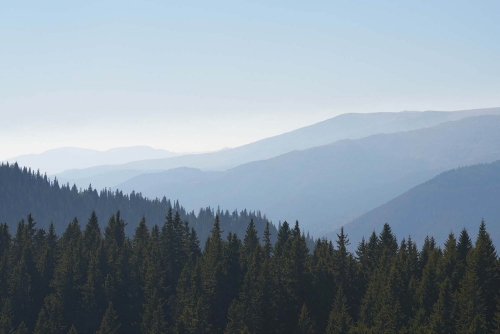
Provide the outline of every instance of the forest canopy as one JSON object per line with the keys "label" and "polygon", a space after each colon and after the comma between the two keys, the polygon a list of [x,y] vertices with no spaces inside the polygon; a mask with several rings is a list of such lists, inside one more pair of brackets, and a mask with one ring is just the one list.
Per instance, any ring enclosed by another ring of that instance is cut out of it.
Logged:
{"label": "forest canopy", "polygon": [[430,236],[419,250],[411,238],[398,242],[387,223],[379,235],[373,233],[359,244],[355,253],[348,252],[349,239],[342,229],[335,242],[319,239],[312,250],[308,249],[306,239],[298,224],[291,226],[286,222],[280,225],[273,246],[268,223],[261,239],[258,235],[253,220],[249,221],[243,239],[232,233],[223,238],[218,215],[214,220],[210,234],[202,250],[195,230],[170,208],[163,224],[149,227],[142,218],[131,238],[124,233],[126,224],[119,211],[111,216],[102,231],[94,211],[83,228],[76,218],[59,238],[52,223],[47,230],[38,228],[32,216],[19,222],[12,236],[7,224],[0,224],[0,294],[1,300],[0,331],[8,333],[76,333],[427,333],[492,333],[499,330],[499,261],[484,221],[480,225],[474,246],[465,228],[457,238],[452,233],[441,249]]}

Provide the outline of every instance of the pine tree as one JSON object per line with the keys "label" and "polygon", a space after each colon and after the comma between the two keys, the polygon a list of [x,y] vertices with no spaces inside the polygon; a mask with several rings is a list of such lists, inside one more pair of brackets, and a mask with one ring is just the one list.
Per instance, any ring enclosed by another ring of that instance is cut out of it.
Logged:
{"label": "pine tree", "polygon": [[495,315],[495,317],[493,323],[493,333],[498,334],[500,334],[500,306],[499,308],[500,301],[500,297],[497,296],[497,312]]}
{"label": "pine tree", "polygon": [[83,283],[85,272],[81,255],[81,229],[76,219],[70,223],[61,238],[61,258],[56,267],[51,285],[54,289],[57,299],[61,303],[63,312],[63,327],[68,328],[74,323],[78,323],[78,321],[82,321],[81,316],[81,293],[80,288]]}
{"label": "pine tree", "polygon": [[10,300],[6,298],[3,298],[0,305],[1,305],[0,314],[0,333],[10,334],[14,333],[14,329],[12,319],[13,319],[12,314],[11,306],[10,304]]}
{"label": "pine tree", "polygon": [[452,286],[448,277],[447,277],[441,285],[440,287],[439,296],[437,301],[434,305],[433,312],[430,318],[430,324],[429,329],[430,333],[455,333],[454,304],[452,290]]}
{"label": "pine tree", "polygon": [[55,269],[56,265],[56,251],[57,236],[55,233],[55,229],[52,223],[49,228],[49,232],[43,249],[40,256],[37,264],[38,274],[40,279],[39,282],[40,290],[44,292],[45,296],[49,293],[50,289],[50,282],[54,274]]}
{"label": "pine tree", "polygon": [[178,305],[179,303],[176,319],[176,328],[175,332],[184,333],[204,333],[207,327],[208,309],[207,304],[204,300],[203,291],[201,267],[199,263],[193,264],[190,260],[186,265],[181,273],[177,287]]}
{"label": "pine tree", "polygon": [[458,262],[458,252],[457,243],[453,233],[450,233],[447,240],[446,239],[443,255],[439,262],[438,275],[441,281],[444,281],[447,277],[451,286],[451,292],[457,291],[459,283]]}
{"label": "pine tree", "polygon": [[141,320],[139,315],[142,311],[142,305],[145,301],[144,293],[143,289],[149,262],[148,256],[150,244],[150,234],[144,217],[143,217],[136,229],[132,241],[132,254],[130,258],[131,276],[130,285],[130,289],[132,293],[132,304],[134,320],[131,321],[135,324],[139,324]]}
{"label": "pine tree", "polygon": [[334,260],[335,266],[334,268],[336,283],[337,281],[348,301],[348,306],[349,310],[352,310],[351,317],[353,317],[354,310],[358,307],[357,302],[358,304],[355,282],[356,284],[356,273],[357,269],[355,263],[354,257],[347,250],[347,248],[350,244],[348,237],[344,232],[344,228],[342,226],[339,234],[337,234],[337,249],[334,255]]}
{"label": "pine tree", "polygon": [[67,334],[78,334],[78,333],[74,325],[73,324]]}
{"label": "pine tree", "polygon": [[35,326],[34,333],[37,334],[53,333],[56,334],[60,333],[63,334],[65,327],[63,324],[63,312],[62,305],[55,295],[52,294],[46,297],[44,301],[44,304],[38,315],[38,318]]}
{"label": "pine tree", "polygon": [[224,260],[223,256],[226,246],[225,242],[221,239],[222,231],[220,225],[219,217],[216,216],[211,234],[207,240],[204,253],[202,258],[203,260],[201,265],[203,290],[204,292],[201,302],[206,303],[201,307],[208,309],[208,319],[199,319],[218,332],[222,331],[225,327],[227,319],[222,312],[224,301],[222,298],[224,288],[223,284],[224,280]]}
{"label": "pine tree", "polygon": [[[244,274],[243,282],[239,291],[238,298],[234,298],[228,310],[228,324],[225,331],[227,333],[240,332],[245,329],[251,333],[256,333],[262,331],[262,320],[263,316],[262,303],[262,288],[260,278],[263,255],[253,220],[251,220],[247,228],[242,249],[241,261],[242,263],[242,270]],[[227,248],[237,250],[237,241],[229,242],[235,246]],[[232,275],[238,275],[236,267]]]}
{"label": "pine tree", "polygon": [[25,321],[22,321],[15,332],[15,334],[29,334],[29,332],[28,328],[24,322]]}
{"label": "pine tree", "polygon": [[428,259],[424,268],[420,285],[418,292],[417,290],[419,304],[421,308],[422,308],[426,318],[428,318],[432,312],[434,303],[436,302],[439,294],[439,288],[436,271],[438,254],[435,250],[430,250],[428,255]]}
{"label": "pine tree", "polygon": [[104,287],[104,279],[102,275],[105,260],[104,255],[103,244],[102,241],[96,250],[92,250],[89,264],[87,270],[87,274],[86,281],[82,287],[82,303],[81,305],[83,322],[78,326],[83,333],[91,332],[92,333],[96,332],[99,327],[101,318],[104,313],[106,306]]}
{"label": "pine tree", "polygon": [[[271,267],[271,261],[272,247],[270,241],[270,237],[269,222],[267,222],[263,237],[264,244],[262,250],[263,250],[262,254],[263,258],[262,264],[258,281],[259,281],[261,301],[261,310],[262,314],[261,327],[265,330],[269,331],[273,328],[275,311],[274,307],[273,294]],[[258,295],[256,295],[257,299],[258,302]]]}
{"label": "pine tree", "polygon": [[[232,301],[237,297],[243,278],[242,269],[242,265],[244,262],[240,257],[241,250],[242,246],[241,241],[236,235],[229,232],[227,239],[226,246],[223,251],[223,272],[222,285],[224,288],[220,297],[220,307],[226,312]],[[259,275],[254,275],[256,279]],[[224,314],[224,318],[228,317]],[[226,323],[226,319],[223,322]]]}
{"label": "pine tree", "polygon": [[348,307],[348,302],[346,297],[343,292],[342,287],[339,287],[333,305],[329,318],[328,323],[326,330],[326,333],[331,334],[348,334],[352,324],[352,321]]}
{"label": "pine tree", "polygon": [[295,333],[300,334],[313,334],[315,333],[314,329],[314,325],[313,322],[309,316],[309,312],[308,311],[305,303],[304,303],[301,309],[298,319],[297,326],[295,332]]}
{"label": "pine tree", "polygon": [[335,265],[335,251],[332,242],[325,239],[319,239],[316,243],[311,260],[312,282],[312,292],[310,304],[310,311],[315,317],[317,326],[316,328],[319,333],[325,332],[327,325],[332,302],[335,298],[338,289],[337,287]]}
{"label": "pine tree", "polygon": [[121,331],[126,332],[134,332],[133,323],[135,319],[130,307],[131,293],[132,286],[129,284],[131,275],[129,266],[132,247],[129,239],[125,237],[125,223],[121,218],[119,211],[110,218],[105,228],[104,247],[104,251],[107,257],[105,283],[105,290],[108,294],[108,301],[112,301],[119,317],[118,320],[121,326]]}
{"label": "pine tree", "polygon": [[112,302],[109,302],[105,313],[98,331],[97,334],[118,334],[121,326],[118,322],[118,317],[113,307],[113,306]]}
{"label": "pine tree", "polygon": [[96,250],[100,244],[102,238],[97,216],[94,210],[90,217],[83,233],[83,253],[89,262],[92,252]]}
{"label": "pine tree", "polygon": [[472,248],[472,243],[468,233],[464,227],[461,232],[459,238],[457,246],[457,280],[460,281],[465,275],[467,262],[467,258],[468,254]]}
{"label": "pine tree", "polygon": [[457,334],[468,333],[485,333],[487,330],[486,305],[485,307],[484,291],[482,289],[482,285],[475,270],[478,262],[478,254],[474,248],[468,252],[467,259],[467,269],[464,277],[460,284],[460,288],[457,303],[459,314],[458,312],[457,326],[456,330]]}
{"label": "pine tree", "polygon": [[15,265],[12,270],[9,280],[9,291],[11,292],[12,300],[12,312],[14,316],[14,323],[17,324],[21,322],[28,328],[33,328],[36,318],[31,314],[36,314],[34,307],[34,300],[37,293],[35,289],[37,280],[37,270],[34,261],[28,232],[29,232],[27,228],[23,228],[23,238],[26,242],[18,262]]}
{"label": "pine tree", "polygon": [[474,269],[477,275],[480,286],[484,296],[485,316],[486,325],[489,331],[493,329],[493,322],[496,311],[496,296],[500,289],[500,276],[498,264],[498,259],[495,248],[489,234],[486,230],[484,219],[480,225],[479,231],[475,246],[476,258],[475,268]]}
{"label": "pine tree", "polygon": [[386,251],[389,258],[391,258],[396,255],[398,247],[398,244],[396,238],[392,232],[392,230],[388,223],[384,224],[384,225],[379,237],[379,252],[381,255],[383,251]]}
{"label": "pine tree", "polygon": [[263,235],[263,239],[264,243],[263,247],[264,255],[266,259],[270,259],[272,255],[272,246],[270,236],[271,236],[270,231],[270,226],[269,222],[266,222],[266,226]]}
{"label": "pine tree", "polygon": [[154,332],[154,326],[163,328],[167,327],[163,308],[165,300],[163,299],[165,294],[164,277],[163,265],[161,260],[160,239],[160,235],[158,227],[155,225],[152,230],[147,260],[147,270],[144,276],[145,280],[143,288],[145,301],[143,305],[143,309],[141,327],[141,333],[147,333]]}
{"label": "pine tree", "polygon": [[5,254],[7,253],[11,245],[11,236],[9,232],[9,228],[7,224],[5,223],[0,223],[0,258]]}

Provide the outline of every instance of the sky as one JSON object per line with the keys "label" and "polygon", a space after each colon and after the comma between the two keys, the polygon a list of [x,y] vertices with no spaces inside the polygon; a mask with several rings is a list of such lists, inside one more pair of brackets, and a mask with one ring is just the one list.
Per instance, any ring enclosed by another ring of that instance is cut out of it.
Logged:
{"label": "sky", "polygon": [[114,147],[145,145],[177,152],[214,150],[226,147],[233,147],[285,132],[348,112],[393,112],[405,110],[457,110],[500,106],[500,1],[220,1],[25,1],[3,2],[0,6],[0,160],[28,153],[37,153],[57,147],[72,146],[104,150]]}

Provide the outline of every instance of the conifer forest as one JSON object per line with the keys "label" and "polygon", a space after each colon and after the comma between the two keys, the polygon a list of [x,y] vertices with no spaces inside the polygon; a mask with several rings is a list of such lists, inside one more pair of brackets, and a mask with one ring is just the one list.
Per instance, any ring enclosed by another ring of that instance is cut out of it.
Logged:
{"label": "conifer forest", "polygon": [[242,238],[231,232],[223,239],[218,215],[202,250],[195,230],[182,220],[178,212],[169,209],[163,224],[149,228],[144,218],[138,224],[132,237],[125,235],[126,223],[118,212],[110,216],[102,232],[96,215],[93,211],[84,225],[74,219],[59,237],[52,223],[47,230],[39,228],[31,215],[18,223],[16,230],[10,231],[6,223],[0,225],[0,292],[1,300],[0,333],[299,333],[496,333],[500,330],[499,259],[483,221],[474,240],[464,228],[458,236],[451,235],[441,247],[429,236],[420,248],[409,238],[398,241],[387,223],[379,235],[374,232],[361,242],[353,253],[348,251],[349,239],[342,229],[335,242],[319,239],[312,250],[307,248],[306,238],[298,225],[280,224],[274,245],[268,223],[261,239],[251,219]]}

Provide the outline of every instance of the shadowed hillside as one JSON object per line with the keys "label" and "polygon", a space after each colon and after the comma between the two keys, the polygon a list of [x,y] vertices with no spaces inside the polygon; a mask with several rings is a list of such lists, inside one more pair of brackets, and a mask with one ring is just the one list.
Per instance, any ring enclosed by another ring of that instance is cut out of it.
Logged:
{"label": "shadowed hillside", "polygon": [[421,244],[427,235],[432,235],[438,243],[443,243],[451,230],[456,234],[464,227],[471,230],[483,219],[489,224],[491,237],[498,246],[500,241],[500,160],[490,164],[483,164],[451,170],[443,173],[429,181],[422,184],[356,219],[351,223],[345,225],[345,229],[354,245],[361,240],[362,236],[368,237],[367,233],[373,230],[380,231],[384,223],[389,223],[399,239],[411,235],[414,241]]}

